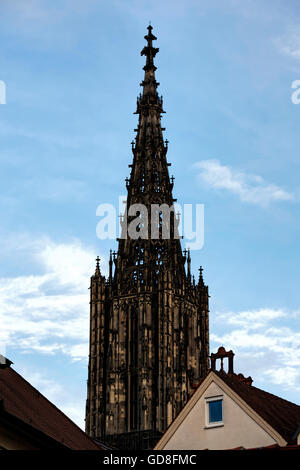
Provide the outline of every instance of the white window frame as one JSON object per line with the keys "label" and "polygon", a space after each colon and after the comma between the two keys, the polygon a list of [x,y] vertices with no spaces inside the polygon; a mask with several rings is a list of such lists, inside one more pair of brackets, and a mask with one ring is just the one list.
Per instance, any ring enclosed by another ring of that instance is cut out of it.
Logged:
{"label": "white window frame", "polygon": [[[212,428],[224,426],[224,396],[222,395],[218,395],[216,396],[210,397],[206,397],[205,400],[205,428]],[[222,401],[222,421],[214,422],[210,422],[209,419],[209,403],[215,401]]]}

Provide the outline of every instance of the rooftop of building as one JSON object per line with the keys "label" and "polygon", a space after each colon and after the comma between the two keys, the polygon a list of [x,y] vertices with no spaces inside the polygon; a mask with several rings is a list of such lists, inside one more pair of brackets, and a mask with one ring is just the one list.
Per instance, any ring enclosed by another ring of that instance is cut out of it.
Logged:
{"label": "rooftop of building", "polygon": [[[209,372],[213,372],[231,388],[243,400],[255,411],[285,439],[288,444],[292,445],[296,444],[296,432],[300,424],[300,406],[263,390],[252,385],[253,381],[251,377],[244,377],[242,373],[236,374],[233,370],[233,361],[234,353],[231,351],[226,351],[224,347],[220,347],[217,353],[211,355],[211,368]],[[228,357],[229,363],[228,372],[225,372],[223,366],[223,360]],[[221,360],[221,369],[216,371],[216,360]],[[199,382],[195,388],[195,392],[205,379],[205,378]]]}
{"label": "rooftop of building", "polygon": [[78,426],[43,395],[11,367],[12,362],[2,356],[0,363],[0,400],[1,410],[15,418],[23,422],[61,444],[65,447],[75,450],[100,450],[101,446],[88,437],[82,429]]}

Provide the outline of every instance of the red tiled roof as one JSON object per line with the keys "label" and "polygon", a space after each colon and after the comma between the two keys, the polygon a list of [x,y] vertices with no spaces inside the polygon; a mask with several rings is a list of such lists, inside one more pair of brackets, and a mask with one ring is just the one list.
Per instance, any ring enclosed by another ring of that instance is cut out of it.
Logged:
{"label": "red tiled roof", "polygon": [[298,427],[300,422],[300,406],[283,399],[279,397],[264,391],[251,385],[241,382],[236,374],[229,374],[219,371],[214,371],[217,375],[272,427],[290,444],[295,444],[295,438],[294,434]]}
{"label": "red tiled roof", "polygon": [[101,448],[61,411],[54,405],[36,389],[32,386],[15,371],[10,367],[0,368],[0,398],[3,402],[4,410],[8,413],[18,418],[33,427],[73,450],[100,450]]}

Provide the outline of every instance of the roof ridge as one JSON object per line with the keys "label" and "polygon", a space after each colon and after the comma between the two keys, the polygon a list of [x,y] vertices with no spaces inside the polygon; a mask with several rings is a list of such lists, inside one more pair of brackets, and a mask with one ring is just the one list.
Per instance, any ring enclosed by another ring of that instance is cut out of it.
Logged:
{"label": "roof ridge", "polygon": [[294,406],[300,407],[300,405],[299,405],[279,396],[266,391],[258,387],[251,385],[239,380],[238,377],[239,374],[235,373],[231,374],[227,374],[224,370],[220,375],[220,371],[213,371],[215,372],[222,378],[224,375],[229,378],[233,378],[237,383],[245,386],[252,390],[254,389],[278,400]]}

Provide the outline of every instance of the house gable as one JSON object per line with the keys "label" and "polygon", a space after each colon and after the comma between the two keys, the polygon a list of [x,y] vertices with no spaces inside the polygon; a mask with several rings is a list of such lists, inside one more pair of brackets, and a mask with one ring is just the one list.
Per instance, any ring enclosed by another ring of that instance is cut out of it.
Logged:
{"label": "house gable", "polygon": [[[157,444],[155,449],[175,450],[230,449],[241,446],[247,448],[266,446],[277,444],[282,446],[286,445],[286,441],[243,400],[214,372],[210,372],[195,392],[187,404]],[[223,423],[209,423],[208,416],[208,403],[209,399],[223,400]]]}

